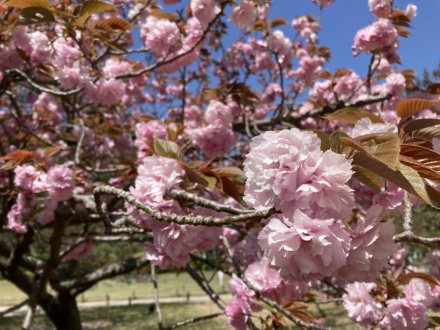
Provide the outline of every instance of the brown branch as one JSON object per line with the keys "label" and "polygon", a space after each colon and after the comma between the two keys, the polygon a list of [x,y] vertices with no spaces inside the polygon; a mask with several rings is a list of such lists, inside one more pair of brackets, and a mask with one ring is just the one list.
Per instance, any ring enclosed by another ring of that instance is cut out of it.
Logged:
{"label": "brown branch", "polygon": [[[333,106],[325,106],[309,112],[308,113],[291,115],[292,116],[280,117],[276,117],[269,119],[264,120],[252,121],[252,125],[254,125],[259,128],[271,128],[276,125],[281,124],[288,124],[299,125],[302,120],[310,118],[315,118],[329,114],[341,109],[349,107],[360,107],[368,105],[382,102],[388,100],[391,96],[389,95],[384,96],[369,98],[355,102],[351,104],[346,104],[342,102]],[[233,129],[236,131],[241,131],[245,127],[245,123],[242,122],[233,124]]]}
{"label": "brown branch", "polygon": [[24,306],[25,305],[29,302],[29,299],[27,299],[23,301],[13,306],[12,306],[5,310],[1,312],[0,313],[0,317],[2,317],[8,314],[12,313],[17,310]]}
{"label": "brown branch", "polygon": [[225,304],[220,297],[212,288],[209,284],[195,269],[188,265],[184,268],[191,277],[211,299],[222,311],[226,308]]}
{"label": "brown branch", "polygon": [[93,272],[85,275],[80,278],[64,281],[59,284],[64,289],[68,290],[72,290],[72,295],[76,296],[77,295],[85,291],[92,286],[102,280],[124,274],[128,273],[136,269],[138,269],[148,264],[149,260],[145,256],[138,258],[132,258],[124,260],[108,265],[96,270]]}
{"label": "brown branch", "polygon": [[188,50],[168,59],[156,63],[138,71],[130,73],[126,73],[116,76],[116,79],[120,79],[131,78],[139,76],[152,71],[172,62],[176,61],[185,56],[193,52],[203,41],[209,32],[212,27],[223,14],[227,3],[226,1],[222,6],[220,11],[208,25],[207,27],[195,44]]}
{"label": "brown branch", "polygon": [[154,292],[154,299],[158,321],[158,329],[161,330],[163,329],[163,321],[162,314],[159,301],[159,292],[158,285],[156,277],[155,266],[154,264],[151,264],[151,280],[153,284]]}
{"label": "brown branch", "polygon": [[211,314],[193,318],[178,322],[170,326],[164,328],[164,330],[171,330],[180,327],[195,323],[202,321],[211,319],[224,315],[223,313],[215,313]]}
{"label": "brown branch", "polygon": [[172,213],[161,212],[154,209],[148,205],[142,203],[129,193],[121,189],[110,186],[100,186],[95,188],[93,192],[95,199],[96,207],[98,214],[104,218],[106,230],[111,230],[112,225],[110,220],[103,210],[101,204],[100,197],[104,194],[109,194],[124,200],[138,209],[144,211],[154,219],[160,221],[170,223],[174,223],[182,225],[195,225],[216,226],[220,226],[228,224],[232,224],[236,222],[254,219],[263,219],[268,217],[274,213],[275,209],[270,209],[232,216],[229,216],[221,218],[210,216],[198,216],[179,215]]}
{"label": "brown branch", "polygon": [[439,248],[440,246],[440,237],[424,237],[418,236],[411,232],[405,231],[395,236],[394,237],[394,241],[400,243],[413,243],[423,245],[432,248]]}
{"label": "brown branch", "polygon": [[175,199],[183,200],[191,202],[196,205],[201,206],[220,212],[227,212],[233,214],[248,214],[254,212],[253,210],[245,209],[240,209],[232,206],[219,203],[192,193],[187,192],[183,190],[177,189],[172,189],[166,193],[167,195]]}
{"label": "brown branch", "polygon": [[48,88],[39,84],[31,79],[28,75],[21,70],[19,69],[9,69],[11,70],[6,70],[6,74],[10,76],[17,75],[24,79],[31,87],[40,92],[45,92],[53,95],[60,96],[68,96],[73,95],[78,93],[83,89],[79,88],[72,90],[67,91],[63,91],[56,89],[52,88]]}

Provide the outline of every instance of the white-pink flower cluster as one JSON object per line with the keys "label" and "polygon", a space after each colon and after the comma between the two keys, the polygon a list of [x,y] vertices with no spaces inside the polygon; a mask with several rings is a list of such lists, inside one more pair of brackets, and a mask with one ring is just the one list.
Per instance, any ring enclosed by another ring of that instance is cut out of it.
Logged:
{"label": "white-pink flower cluster", "polygon": [[299,209],[313,217],[344,219],[350,214],[353,206],[354,199],[352,190],[347,184],[352,174],[350,162],[342,155],[330,151],[322,152],[320,148],[321,142],[317,135],[311,132],[303,131],[294,128],[277,132],[272,131],[266,132],[254,138],[250,145],[250,151],[244,163],[244,171],[247,178],[244,200],[251,206],[260,209],[273,207],[288,216],[292,216],[295,210]]}
{"label": "white-pink flower cluster", "polygon": [[[163,268],[171,264],[180,267],[184,267],[189,260],[189,254],[195,250],[206,251],[214,247],[217,243],[221,230],[220,228],[213,228],[209,227],[171,224],[155,220],[150,216],[144,212],[137,209],[131,205],[127,205],[127,209],[135,218],[141,227],[152,230],[153,236],[154,244],[147,244],[147,255],[151,262]],[[152,156],[146,156],[138,169],[138,175],[135,182],[135,186],[130,188],[132,195],[142,202],[159,211],[177,214],[185,214],[177,201],[165,197],[168,190],[177,186],[182,180],[184,172],[177,161],[169,158]],[[208,215],[204,209],[193,211],[198,214]]]}
{"label": "white-pink flower cluster", "polygon": [[243,28],[252,27],[257,17],[257,9],[255,5],[252,1],[246,0],[242,0],[240,4],[233,9],[231,15],[231,19],[236,26]]}
{"label": "white-pink flower cluster", "polygon": [[350,246],[351,239],[348,233],[344,229],[342,222],[331,219],[313,219],[298,209],[291,218],[285,217],[273,216],[260,233],[259,238],[259,243],[265,254],[265,255],[278,270],[283,278],[295,281],[317,279],[335,274],[340,268],[346,265]]}
{"label": "white-pink flower cluster", "polygon": [[166,57],[173,53],[173,51],[178,49],[181,38],[180,32],[177,24],[166,19],[160,19],[153,16],[149,16],[141,28],[140,33],[145,44],[157,58]]}
{"label": "white-pink flower cluster", "polygon": [[381,303],[374,300],[370,293],[377,287],[375,283],[356,282],[349,284],[345,288],[346,292],[343,296],[343,304],[348,314],[349,318],[358,323],[365,325],[369,325],[380,320],[384,308]]}
{"label": "white-pink flower cluster", "polygon": [[371,12],[375,15],[379,17],[387,17],[391,10],[391,1],[389,0],[369,0],[368,3],[369,8]]}
{"label": "white-pink flower cluster", "polygon": [[167,133],[166,125],[162,121],[156,120],[153,120],[136,124],[136,129],[135,131],[136,139],[134,143],[137,148],[137,159],[142,160],[147,156],[152,154],[153,142],[155,138],[166,139],[168,134]]}
{"label": "white-pink flower cluster", "polygon": [[[68,162],[64,164],[52,166],[46,173],[38,170],[32,165],[25,165],[17,166],[14,171],[15,173],[14,183],[21,190],[17,197],[16,203],[12,206],[10,211],[7,216],[9,228],[19,233],[24,233],[28,230],[24,224],[25,220],[35,219],[42,226],[54,220],[54,213],[58,203],[70,199],[73,195],[75,186],[73,169],[71,168],[72,163]],[[37,205],[37,195],[43,195],[43,192],[47,194],[43,201],[43,205]]]}
{"label": "white-pink flower cluster", "polygon": [[404,287],[401,297],[389,299],[383,303],[375,299],[374,291],[378,288],[375,283],[355,282],[346,286],[346,294],[343,295],[343,304],[348,313],[348,316],[354,321],[366,326],[377,325],[383,330],[404,329],[415,330],[422,329],[426,329],[428,325],[428,318],[426,314],[427,309],[430,308],[433,302],[433,293],[429,284],[421,279],[414,278]]}
{"label": "white-pink flower cluster", "polygon": [[356,34],[353,49],[354,56],[360,53],[368,53],[378,51],[382,51],[386,59],[391,63],[397,62],[399,58],[396,52],[399,46],[398,39],[398,32],[397,30],[390,20],[384,18],[380,18],[372,24],[360,30]]}
{"label": "white-pink flower cluster", "polygon": [[208,125],[202,128],[188,129],[187,132],[195,146],[201,149],[206,156],[210,158],[214,158],[223,155],[228,152],[236,140],[236,135],[232,129],[233,114],[231,107],[213,99],[209,104],[204,116],[204,118]]}
{"label": "white-pink flower cluster", "polygon": [[380,273],[388,264],[388,258],[396,252],[398,248],[393,239],[395,231],[394,225],[392,221],[382,221],[385,213],[381,206],[375,205],[368,209],[365,213],[359,217],[356,224],[351,227],[349,231],[351,239],[350,249],[347,259],[347,263],[339,272],[339,277],[349,281],[372,281],[376,279]]}

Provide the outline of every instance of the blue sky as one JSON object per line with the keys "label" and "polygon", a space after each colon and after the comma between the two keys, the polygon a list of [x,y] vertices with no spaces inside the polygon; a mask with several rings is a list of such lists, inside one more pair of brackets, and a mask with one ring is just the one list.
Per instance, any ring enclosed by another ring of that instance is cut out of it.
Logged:
{"label": "blue sky", "polygon": [[[366,74],[369,59],[369,55],[352,56],[351,48],[356,31],[374,22],[374,16],[368,11],[368,0],[336,0],[335,3],[324,9],[321,17],[322,29],[320,33],[320,44],[330,46],[332,53],[332,58],[327,67],[331,70],[341,67],[353,68],[360,74]],[[401,48],[399,52],[402,59],[401,69],[411,68],[415,70],[417,75],[421,74],[424,68],[433,69],[440,59],[440,45],[439,28],[440,0],[420,0],[406,1],[394,1],[402,9],[406,8],[407,4],[412,3],[418,6],[418,12],[412,23],[409,39],[401,38]],[[270,17],[286,17],[290,22],[293,17],[304,14],[311,13],[315,16],[319,16],[319,8],[312,4],[311,0],[273,0],[273,7],[270,13]]]}
{"label": "blue sky", "polygon": [[[326,68],[332,71],[338,68],[344,67],[353,69],[361,75],[366,74],[370,56],[365,54],[353,58],[351,49],[356,31],[374,22],[375,18],[368,10],[368,0],[336,0],[335,3],[325,8],[321,14],[322,29],[319,35],[321,45],[330,46],[332,57]],[[416,75],[420,77],[424,68],[431,70],[435,68],[440,58],[439,16],[440,12],[440,0],[395,0],[395,4],[404,10],[410,2],[418,6],[417,17],[413,20],[409,38],[400,38],[401,46],[399,53],[402,59],[402,64],[399,69],[406,69],[411,68],[415,70]],[[300,15],[311,14],[317,18],[320,14],[319,7],[313,4],[311,0],[272,0],[273,5],[269,14],[270,18],[282,17],[287,19],[290,23],[280,28],[292,39],[295,33],[289,25],[293,18]],[[190,1],[183,1],[177,5],[163,5],[163,11],[173,11],[187,5]],[[238,38],[238,30],[231,26],[230,33],[225,40],[227,45]],[[226,13],[230,14],[230,8]]]}

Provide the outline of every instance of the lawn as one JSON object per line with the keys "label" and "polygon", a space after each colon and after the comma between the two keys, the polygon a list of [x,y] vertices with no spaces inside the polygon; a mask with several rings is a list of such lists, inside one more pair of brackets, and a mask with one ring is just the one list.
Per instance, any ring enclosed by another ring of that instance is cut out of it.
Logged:
{"label": "lawn", "polygon": [[[123,330],[150,329],[157,329],[157,316],[155,312],[150,310],[150,306],[144,305],[134,305],[123,307],[95,308],[81,311],[84,329],[100,329]],[[219,312],[217,308],[214,304],[167,304],[162,306],[163,317],[165,326],[196,316],[206,315]],[[181,329],[190,330],[200,329],[207,330],[216,330],[231,329],[228,325],[226,317],[222,316],[217,318],[200,322],[192,325],[185,326]],[[22,317],[11,317],[7,318],[0,318],[0,329],[5,330],[12,330],[19,329],[22,321]],[[53,329],[49,321],[43,315],[38,315],[34,321],[32,330],[46,330]]]}
{"label": "lawn", "polygon": [[[105,329],[118,330],[157,329],[157,316],[155,312],[150,310],[151,305],[134,305],[130,306],[86,309],[81,311],[84,329]],[[211,303],[198,304],[195,303],[191,304],[182,303],[178,304],[163,304],[161,307],[165,326],[193,317],[215,313],[219,311],[217,307]],[[343,329],[358,330],[363,328],[352,323],[346,316],[343,308],[334,304],[327,304],[322,308],[326,315],[326,325],[334,329]],[[194,330],[198,329],[207,330],[216,330],[231,329],[227,321],[226,317],[222,316],[217,318],[182,327],[182,329],[189,330]],[[6,318],[0,318],[0,329],[5,330],[12,330],[19,329],[22,321],[24,317],[10,317]],[[33,330],[49,330],[53,329],[49,321],[42,315],[38,315],[34,321]],[[292,329],[299,329],[295,327]]]}
{"label": "lawn", "polygon": [[[128,300],[129,297],[137,299],[153,298],[153,287],[151,281],[139,282],[128,282],[114,279],[102,281],[78,297],[78,302],[106,301],[107,294],[111,300]],[[158,275],[159,293],[160,297],[185,297],[189,292],[192,296],[205,295],[200,288],[187,274],[183,272],[178,275],[174,273],[167,273]],[[15,304],[25,299],[25,295],[20,292],[16,287],[7,281],[0,280],[0,306],[7,306]],[[217,276],[214,276],[211,284],[215,291],[222,292]],[[224,279],[224,290],[227,290],[227,278]],[[207,277],[213,276],[212,272],[206,272]]]}

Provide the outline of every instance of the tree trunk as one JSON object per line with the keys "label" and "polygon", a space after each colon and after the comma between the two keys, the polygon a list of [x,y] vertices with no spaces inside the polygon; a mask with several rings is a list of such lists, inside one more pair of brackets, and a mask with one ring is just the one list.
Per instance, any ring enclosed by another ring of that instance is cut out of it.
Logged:
{"label": "tree trunk", "polygon": [[41,304],[46,313],[47,316],[55,326],[57,330],[82,330],[80,315],[76,301],[75,297],[67,292],[61,292],[55,301]]}

